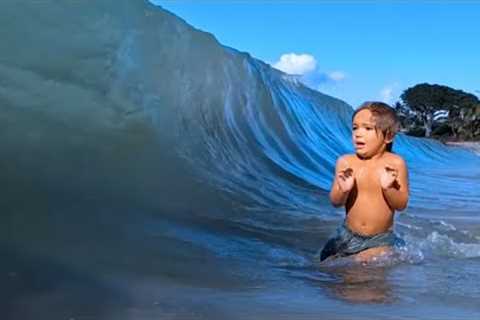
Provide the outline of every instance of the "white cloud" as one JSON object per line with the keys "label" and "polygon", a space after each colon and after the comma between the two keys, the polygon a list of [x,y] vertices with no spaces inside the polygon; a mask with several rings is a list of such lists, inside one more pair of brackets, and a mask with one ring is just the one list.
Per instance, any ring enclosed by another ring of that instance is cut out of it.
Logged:
{"label": "white cloud", "polygon": [[283,54],[280,58],[280,60],[273,64],[273,67],[286,73],[290,74],[299,75],[303,75],[310,72],[315,70],[317,64],[315,59],[312,55],[308,54],[303,54],[289,53],[287,54]]}
{"label": "white cloud", "polygon": [[380,93],[382,101],[389,103],[393,98],[393,88],[391,87],[386,87],[382,89]]}
{"label": "white cloud", "polygon": [[344,72],[340,71],[334,71],[330,73],[329,72],[328,76],[331,80],[336,81],[336,82],[344,80],[346,78],[346,74]]}
{"label": "white cloud", "polygon": [[381,101],[382,101],[389,104],[393,104],[399,97],[399,84],[397,83],[392,83],[394,84],[389,84],[384,87],[380,92],[380,97]]}
{"label": "white cloud", "polygon": [[273,67],[284,72],[295,76],[295,81],[299,81],[311,88],[323,92],[339,85],[348,77],[345,72],[338,70],[328,72],[320,71],[317,65],[317,61],[313,55],[305,53],[301,54],[291,53],[282,54],[278,61],[272,64]]}

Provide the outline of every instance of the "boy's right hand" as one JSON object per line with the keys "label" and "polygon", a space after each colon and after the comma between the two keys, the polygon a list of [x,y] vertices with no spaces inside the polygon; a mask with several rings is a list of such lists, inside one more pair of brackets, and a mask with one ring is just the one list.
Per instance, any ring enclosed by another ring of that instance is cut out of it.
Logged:
{"label": "boy's right hand", "polygon": [[354,185],[355,181],[355,179],[353,173],[353,169],[349,168],[345,168],[347,169],[340,170],[338,173],[337,177],[337,181],[341,191],[344,193],[347,193],[351,191]]}

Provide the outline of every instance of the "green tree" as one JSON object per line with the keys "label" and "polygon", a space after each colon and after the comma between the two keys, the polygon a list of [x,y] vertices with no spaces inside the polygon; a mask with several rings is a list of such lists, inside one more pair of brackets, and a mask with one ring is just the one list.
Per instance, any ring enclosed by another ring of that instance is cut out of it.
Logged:
{"label": "green tree", "polygon": [[459,128],[462,127],[462,121],[465,121],[465,112],[480,103],[475,95],[451,88],[447,86],[434,84],[422,83],[414,86],[405,90],[400,97],[404,106],[411,110],[421,122],[425,130],[425,136],[430,137],[432,132],[432,128],[434,121],[434,115],[436,111],[445,110],[449,110],[449,122],[455,135],[459,132]]}
{"label": "green tree", "polygon": [[476,104],[478,105],[469,106],[461,108],[457,108],[450,113],[451,120],[449,121],[451,124],[453,134],[455,139],[470,140],[475,140],[480,139],[480,104]]}
{"label": "green tree", "polygon": [[412,135],[412,130],[415,130],[418,125],[418,120],[415,113],[410,109],[399,101],[395,103],[394,107],[396,111],[400,124],[401,128],[402,131],[408,133],[406,134]]}

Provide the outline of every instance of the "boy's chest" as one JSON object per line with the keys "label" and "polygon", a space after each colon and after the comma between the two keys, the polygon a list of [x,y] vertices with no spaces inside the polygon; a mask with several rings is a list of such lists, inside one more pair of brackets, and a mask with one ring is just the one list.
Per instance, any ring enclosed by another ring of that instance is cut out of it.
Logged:
{"label": "boy's chest", "polygon": [[377,167],[358,166],[360,167],[354,168],[353,167],[355,174],[354,174],[358,189],[368,189],[372,188],[375,189],[380,186],[380,180],[382,172],[382,168],[377,166]]}

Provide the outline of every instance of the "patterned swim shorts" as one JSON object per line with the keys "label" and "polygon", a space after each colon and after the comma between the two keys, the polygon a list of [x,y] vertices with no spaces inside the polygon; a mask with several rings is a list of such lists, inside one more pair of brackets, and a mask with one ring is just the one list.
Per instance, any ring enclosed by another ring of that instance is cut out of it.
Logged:
{"label": "patterned swim shorts", "polygon": [[401,246],[405,244],[403,240],[399,238],[391,231],[370,236],[365,236],[355,233],[348,228],[345,221],[341,226],[337,228],[336,233],[333,237],[328,240],[321,252],[320,257],[320,262],[331,256],[343,257],[355,254],[368,249],[377,247],[388,246]]}

